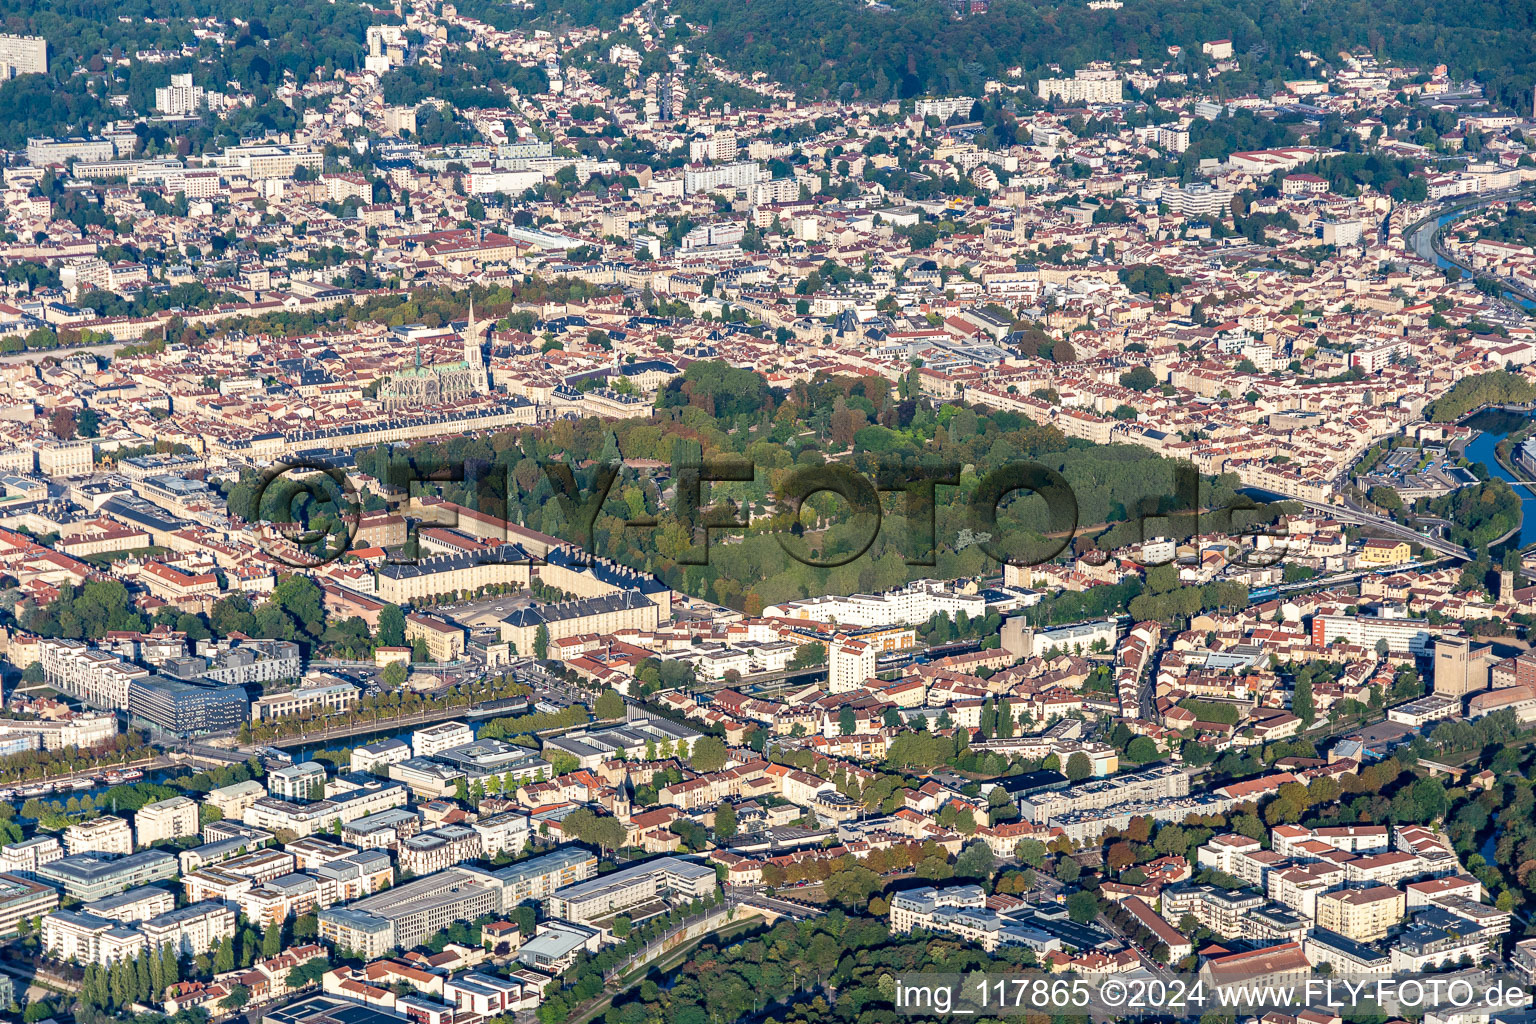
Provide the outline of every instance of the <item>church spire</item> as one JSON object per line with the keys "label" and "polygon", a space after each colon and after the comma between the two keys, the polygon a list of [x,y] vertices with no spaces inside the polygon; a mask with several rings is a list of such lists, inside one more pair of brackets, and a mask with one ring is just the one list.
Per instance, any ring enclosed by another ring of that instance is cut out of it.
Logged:
{"label": "church spire", "polygon": [[482,329],[475,319],[472,288],[469,300],[468,318],[463,336],[464,361],[471,374],[471,389],[474,394],[482,394],[489,390],[489,383],[482,346]]}

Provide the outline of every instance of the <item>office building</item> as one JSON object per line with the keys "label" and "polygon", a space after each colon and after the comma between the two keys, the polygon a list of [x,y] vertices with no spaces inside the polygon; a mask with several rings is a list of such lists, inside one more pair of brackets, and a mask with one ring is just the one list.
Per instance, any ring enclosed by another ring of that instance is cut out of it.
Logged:
{"label": "office building", "polygon": [[520,946],[517,952],[517,961],[536,971],[558,976],[572,966],[583,950],[595,953],[601,946],[603,932],[594,928],[590,928],[563,921],[544,921],[538,925],[534,936]]}
{"label": "office building", "polygon": [[550,776],[552,772],[550,763],[523,746],[496,739],[481,739],[470,743],[449,748],[433,755],[432,760],[461,771],[471,780],[489,776],[508,777],[519,783]]}
{"label": "office building", "polygon": [[37,873],[40,881],[62,887],[66,896],[85,902],[94,901],[124,890],[175,877],[178,869],[178,858],[160,851],[151,850],[125,855],[115,855],[95,852],[70,855],[39,867]]}
{"label": "office building", "polygon": [[359,687],[341,680],[305,686],[286,692],[265,694],[250,705],[252,721],[267,721],[288,716],[308,714],[333,715],[346,711],[358,702]]}
{"label": "office building", "polygon": [[236,685],[209,687],[197,686],[160,676],[132,680],[128,688],[128,707],[130,724],[147,726],[151,731],[185,738],[239,728],[248,718],[250,700],[243,687]]}
{"label": "office building", "polygon": [[414,757],[388,766],[388,778],[403,785],[420,798],[431,799],[453,796],[456,791],[458,782],[466,778],[465,772],[431,759],[422,757]]}

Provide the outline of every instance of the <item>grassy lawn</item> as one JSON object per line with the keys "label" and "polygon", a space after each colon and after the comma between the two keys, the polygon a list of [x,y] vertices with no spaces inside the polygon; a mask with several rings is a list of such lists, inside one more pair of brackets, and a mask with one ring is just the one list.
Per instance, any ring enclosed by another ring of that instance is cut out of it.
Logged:
{"label": "grassy lawn", "polygon": [[100,553],[84,557],[83,561],[101,568],[107,568],[115,561],[127,559],[131,557],[141,559],[156,558],[168,553],[169,549],[159,546],[150,546],[145,548],[117,550]]}

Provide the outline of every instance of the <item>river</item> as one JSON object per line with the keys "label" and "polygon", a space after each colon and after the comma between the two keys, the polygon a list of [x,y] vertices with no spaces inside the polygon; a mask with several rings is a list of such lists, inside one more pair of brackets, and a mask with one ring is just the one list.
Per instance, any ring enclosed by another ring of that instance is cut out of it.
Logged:
{"label": "river", "polygon": [[[1471,417],[1463,423],[1481,432],[1465,447],[1464,455],[1470,461],[1483,463],[1491,475],[1514,483],[1515,478],[1497,462],[1495,448],[1506,436],[1529,423],[1529,416],[1490,408]],[[1528,487],[1516,485],[1515,490],[1521,499],[1522,519],[1518,540],[1519,547],[1523,549],[1536,541],[1536,499]]]}
{"label": "river", "polygon": [[[1433,225],[1426,225],[1413,235],[1411,242],[1412,247],[1421,258],[1433,262],[1438,268],[1445,269],[1456,265],[1433,250],[1432,239],[1448,223],[1484,208],[1482,203],[1442,215],[1434,221]],[[1503,297],[1507,301],[1514,302],[1529,310],[1536,310],[1536,302],[1506,292]]]}

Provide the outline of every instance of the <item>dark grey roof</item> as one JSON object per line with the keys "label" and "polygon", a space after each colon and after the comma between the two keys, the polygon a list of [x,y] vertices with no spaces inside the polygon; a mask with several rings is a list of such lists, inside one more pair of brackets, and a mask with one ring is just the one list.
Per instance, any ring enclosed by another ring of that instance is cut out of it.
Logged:
{"label": "dark grey roof", "polygon": [[644,608],[652,604],[647,597],[633,590],[627,590],[620,593],[593,598],[529,607],[518,610],[501,620],[517,627],[530,627],[630,609]]}

